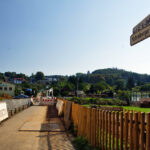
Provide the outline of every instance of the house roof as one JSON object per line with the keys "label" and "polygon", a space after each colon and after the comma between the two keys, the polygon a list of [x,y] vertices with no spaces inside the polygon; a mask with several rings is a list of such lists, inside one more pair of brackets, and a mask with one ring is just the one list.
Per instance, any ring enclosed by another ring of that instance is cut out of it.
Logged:
{"label": "house roof", "polygon": [[25,80],[24,78],[14,78],[14,80],[26,81]]}

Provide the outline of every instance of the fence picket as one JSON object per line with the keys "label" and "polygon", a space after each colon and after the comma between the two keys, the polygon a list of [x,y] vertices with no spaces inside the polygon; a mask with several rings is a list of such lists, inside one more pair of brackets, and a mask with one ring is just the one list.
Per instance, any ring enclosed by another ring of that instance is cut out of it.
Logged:
{"label": "fence picket", "polygon": [[140,116],[141,127],[140,134],[140,150],[144,150],[144,136],[145,122],[145,113],[141,113]]}
{"label": "fence picket", "polygon": [[105,150],[107,150],[107,139],[108,137],[107,138],[108,126],[108,119],[107,121],[108,117],[108,112],[106,110],[105,115]]}
{"label": "fence picket", "polygon": [[113,112],[112,115],[112,150],[115,150],[115,144],[114,146],[115,138],[115,112]]}
{"label": "fence picket", "polygon": [[102,150],[104,150],[104,113],[105,111],[103,109],[102,114]]}
{"label": "fence picket", "polygon": [[125,123],[124,127],[125,133],[124,131],[125,135],[125,150],[128,150],[128,112],[125,112],[125,119],[124,123]]}
{"label": "fence picket", "polygon": [[92,129],[91,130],[92,136],[91,143],[94,148],[96,145],[96,110],[94,107],[92,110],[92,117],[91,121],[92,119],[91,125],[92,123]]}
{"label": "fence picket", "polygon": [[96,145],[98,148],[99,142],[99,110],[97,108],[96,113]]}
{"label": "fence picket", "polygon": [[119,114],[120,113],[116,112],[116,138],[115,136],[116,140],[116,150],[120,149],[119,148],[119,141],[118,143],[119,136],[118,131],[119,133],[118,121],[119,123]]}
{"label": "fence picket", "polygon": [[123,112],[121,112],[120,115],[120,150],[123,150]]}
{"label": "fence picket", "polygon": [[90,143],[91,141],[90,142],[91,136],[91,108],[87,108],[87,129],[86,127],[87,131],[87,138],[89,143],[92,144]]}
{"label": "fence picket", "polygon": [[99,114],[99,137],[100,135],[99,140],[99,148],[102,148],[102,141],[101,143],[102,135],[102,111],[100,109]]}
{"label": "fence picket", "polygon": [[134,150],[138,150],[139,145],[138,147],[139,143],[138,136],[138,114],[139,113],[135,112],[134,117],[134,122],[135,120],[134,127],[134,132],[135,130],[134,139],[135,140],[134,143],[135,143],[134,146]]}
{"label": "fence picket", "polygon": [[146,150],[150,150],[150,113],[148,113],[147,116],[147,121],[146,134]]}
{"label": "fence picket", "polygon": [[109,135],[109,150],[111,150],[111,112],[109,112],[108,115],[109,119],[108,117],[109,125],[108,129]]}
{"label": "fence picket", "polygon": [[129,133],[130,137],[129,144],[129,150],[132,150],[133,148],[133,113],[131,111],[129,114],[129,118],[130,122],[128,123],[130,123],[129,128]]}

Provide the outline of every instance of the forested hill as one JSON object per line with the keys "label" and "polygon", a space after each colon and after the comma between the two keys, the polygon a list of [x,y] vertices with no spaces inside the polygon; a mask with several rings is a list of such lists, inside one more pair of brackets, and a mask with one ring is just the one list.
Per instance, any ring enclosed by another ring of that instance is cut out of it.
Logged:
{"label": "forested hill", "polygon": [[92,73],[84,74],[81,75],[82,78],[85,82],[94,83],[98,82],[102,80],[105,80],[108,84],[113,85],[115,84],[117,80],[125,80],[123,81],[127,82],[129,78],[133,78],[135,82],[136,84],[137,82],[137,84],[150,82],[150,75],[145,74],[141,74],[133,72],[126,71],[121,69],[113,68],[108,68],[106,69],[101,69],[93,71]]}

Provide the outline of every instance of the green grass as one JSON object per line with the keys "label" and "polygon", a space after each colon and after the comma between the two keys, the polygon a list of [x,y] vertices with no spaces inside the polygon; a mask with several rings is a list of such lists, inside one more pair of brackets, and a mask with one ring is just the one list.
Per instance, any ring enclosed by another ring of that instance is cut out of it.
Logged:
{"label": "green grass", "polygon": [[[123,107],[124,110],[131,110],[139,112],[143,112],[147,113],[150,112],[150,108],[144,108],[131,106],[123,106],[109,105],[104,105],[102,106],[109,107]],[[90,107],[90,105],[88,104],[86,104],[83,106]]]}
{"label": "green grass", "polygon": [[150,108],[144,108],[131,106],[123,106],[123,109],[136,111],[139,112],[140,111],[141,112],[145,112],[146,113],[150,112]]}

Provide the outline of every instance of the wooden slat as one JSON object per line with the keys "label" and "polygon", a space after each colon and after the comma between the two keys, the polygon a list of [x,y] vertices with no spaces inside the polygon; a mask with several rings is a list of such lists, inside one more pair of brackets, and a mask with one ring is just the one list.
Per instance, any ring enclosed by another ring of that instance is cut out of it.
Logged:
{"label": "wooden slat", "polygon": [[87,126],[86,121],[87,123],[87,108],[85,107],[83,107],[83,136],[86,137],[87,137],[87,131],[86,133],[87,129],[86,131]]}
{"label": "wooden slat", "polygon": [[134,122],[135,120],[134,127],[134,132],[135,130],[134,137],[134,141],[135,139],[134,144],[134,150],[138,150],[139,145],[138,132],[138,114],[136,111],[134,114]]}
{"label": "wooden slat", "polygon": [[87,135],[88,142],[91,144],[90,142],[92,141],[90,141],[91,137],[91,108],[87,108],[87,129],[86,127],[87,131],[88,134]]}
{"label": "wooden slat", "polygon": [[125,115],[125,119],[124,123],[125,123],[124,127],[125,133],[125,150],[128,150],[128,112],[124,112],[126,113],[123,115]]}
{"label": "wooden slat", "polygon": [[109,150],[111,150],[111,112],[109,112],[108,116],[109,126],[108,130],[109,134]]}
{"label": "wooden slat", "polygon": [[115,150],[115,112],[113,112],[112,115],[112,150]]}
{"label": "wooden slat", "polygon": [[96,113],[96,145],[98,148],[99,142],[99,110],[97,108]]}
{"label": "wooden slat", "polygon": [[91,139],[92,142],[91,143],[94,148],[96,145],[96,141],[95,143],[96,139],[96,129],[95,131],[96,125],[96,117],[95,119],[96,115],[96,110],[94,107],[92,110],[92,123],[91,121],[92,127],[91,131],[92,135],[92,141]]}
{"label": "wooden slat", "polygon": [[99,148],[102,149],[102,141],[101,143],[102,135],[102,111],[100,109],[99,114],[99,137],[100,135],[99,140]]}
{"label": "wooden slat", "polygon": [[119,148],[119,141],[118,143],[119,135],[119,124],[118,126],[119,122],[119,112],[116,112],[116,123],[115,124],[116,128],[115,132],[116,130],[116,138],[115,136],[116,140],[116,150],[120,149]]}
{"label": "wooden slat", "polygon": [[94,119],[93,117],[94,124],[92,125],[94,125],[93,129],[94,127],[94,133],[93,131],[94,135],[93,133],[94,143],[94,145],[92,146],[96,147],[96,109],[94,109]]}
{"label": "wooden slat", "polygon": [[105,150],[107,150],[107,145],[108,139],[107,141],[108,136],[107,138],[108,132],[108,113],[109,112],[105,111]]}
{"label": "wooden slat", "polygon": [[150,113],[148,113],[147,116],[147,120],[146,133],[146,150],[150,150]]}
{"label": "wooden slat", "polygon": [[120,115],[120,150],[123,150],[123,112],[121,112]]}
{"label": "wooden slat", "polygon": [[[82,116],[81,115],[79,116],[78,121],[78,134],[76,135],[81,136],[81,122]],[[78,105],[78,108],[79,114],[83,113],[82,112],[81,107],[82,106]]]}
{"label": "wooden slat", "polygon": [[129,150],[133,150],[133,114],[134,113],[130,112],[129,117],[130,122],[129,123],[129,133],[130,137],[129,144]]}
{"label": "wooden slat", "polygon": [[104,150],[104,111],[102,111],[102,150]]}
{"label": "wooden slat", "polygon": [[144,136],[145,122],[145,113],[141,113],[140,116],[140,124],[141,122],[140,129],[140,150],[144,150]]}

